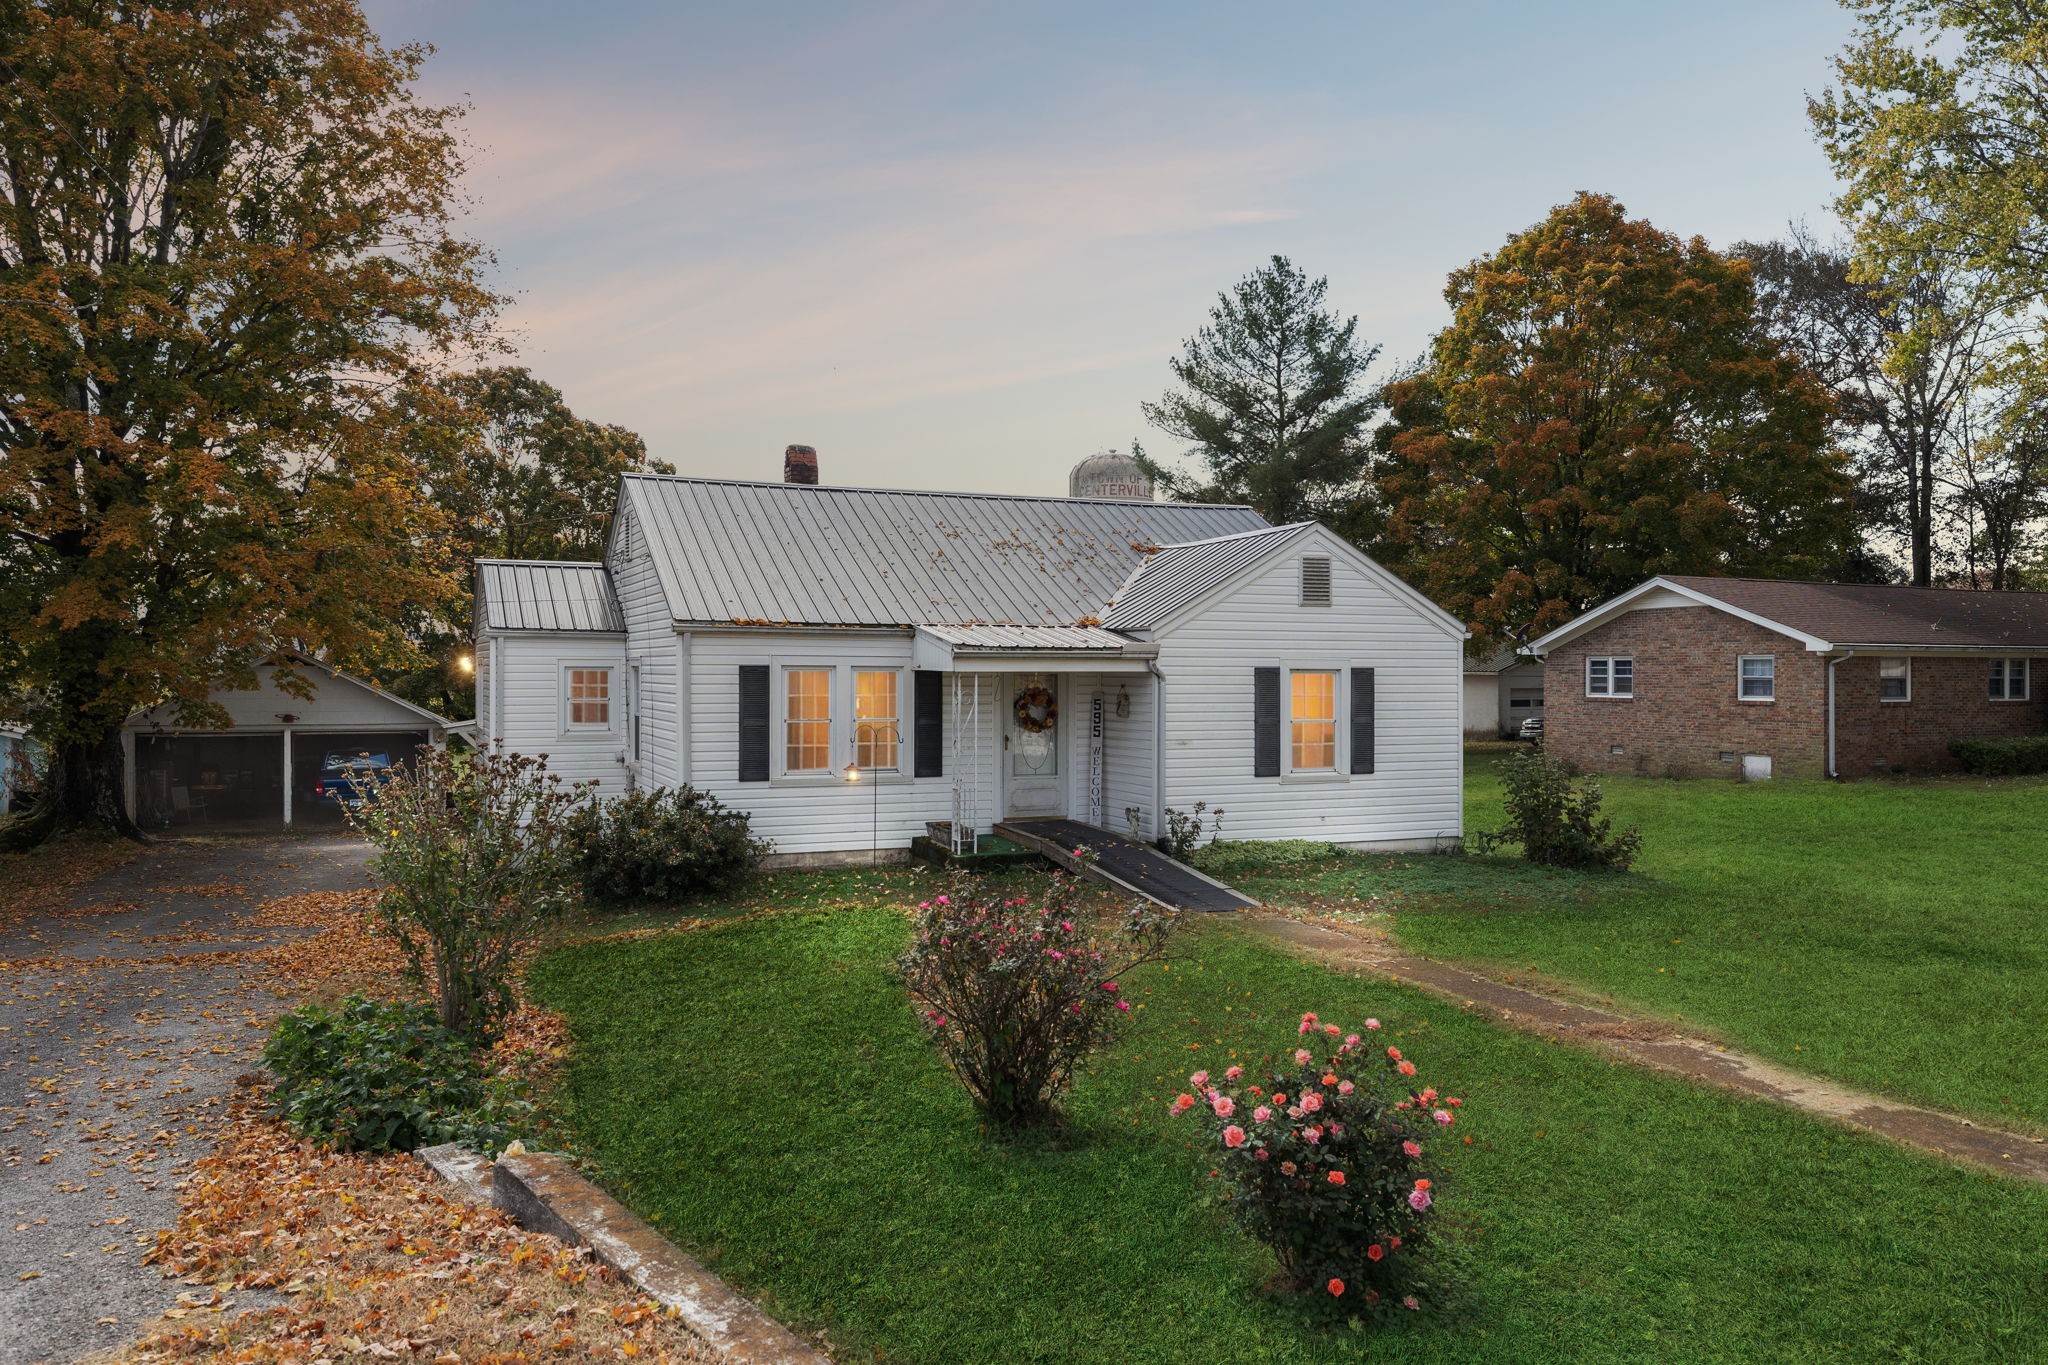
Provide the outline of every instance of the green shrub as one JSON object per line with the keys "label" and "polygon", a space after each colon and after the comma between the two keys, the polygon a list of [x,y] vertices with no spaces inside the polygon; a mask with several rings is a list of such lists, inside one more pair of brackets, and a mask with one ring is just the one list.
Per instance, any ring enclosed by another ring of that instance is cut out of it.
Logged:
{"label": "green shrub", "polygon": [[1055,874],[1042,897],[1006,896],[983,891],[957,877],[948,893],[920,905],[913,942],[898,964],[929,1036],[991,1124],[1011,1130],[1053,1120],[1059,1097],[1084,1059],[1116,1038],[1133,1010],[1119,978],[1136,966],[1161,958],[1176,920],[1135,902],[1119,922],[1090,923],[1072,878]]}
{"label": "green shrub", "polygon": [[1569,767],[1539,749],[1506,757],[1499,766],[1508,821],[1503,829],[1478,833],[1474,840],[1483,850],[1518,843],[1529,861],[1544,865],[1575,868],[1604,867],[1625,871],[1640,851],[1641,831],[1632,826],[1616,834],[1609,819],[1600,814],[1602,794],[1596,778],[1577,779]]}
{"label": "green shrub", "polygon": [[1308,1012],[1297,1027],[1303,1043],[1254,1083],[1243,1066],[1233,1064],[1219,1076],[1198,1069],[1168,1109],[1175,1116],[1199,1109],[1215,1144],[1216,1172],[1230,1192],[1225,1207],[1235,1220],[1272,1250],[1290,1284],[1346,1316],[1421,1306],[1429,1285],[1420,1272],[1441,1217],[1434,1210],[1444,1176],[1432,1153],[1451,1144],[1450,1130],[1464,1102],[1415,1081],[1416,1067],[1398,1048],[1368,1037],[1382,1029],[1378,1019],[1365,1020],[1365,1034],[1348,1034]]}
{"label": "green shrub", "polygon": [[772,845],[752,837],[748,814],[728,809],[709,793],[687,786],[634,793],[582,806],[571,819],[571,834],[577,845],[585,896],[596,903],[617,904],[643,900],[667,901],[701,893],[729,889],[749,876]]}
{"label": "green shrub", "polygon": [[544,759],[520,755],[429,750],[409,763],[349,820],[379,850],[370,867],[390,884],[377,904],[407,961],[409,976],[432,989],[443,1025],[485,1042],[515,1005],[512,976],[516,955],[576,901],[574,849],[567,822],[582,796],[547,772]]}
{"label": "green shrub", "polygon": [[1949,751],[1969,774],[2007,776],[2048,772],[2048,736],[2030,736],[2019,738],[1951,741]]}
{"label": "green shrub", "polygon": [[380,1002],[353,995],[333,1010],[310,1004],[285,1015],[273,1029],[262,1056],[277,1082],[273,1097],[278,1112],[299,1134],[341,1150],[383,1153],[454,1141],[494,1154],[533,1114],[522,1085],[510,1078],[492,1075],[463,1034],[441,1025],[432,1006]]}
{"label": "green shrub", "polygon": [[[1210,813],[1205,801],[1197,801],[1189,813],[1170,808],[1165,811],[1166,832],[1156,841],[1156,846],[1169,857],[1185,862],[1207,842],[1212,843],[1219,839],[1225,810],[1219,808]],[[1205,812],[1210,816],[1205,829]]]}

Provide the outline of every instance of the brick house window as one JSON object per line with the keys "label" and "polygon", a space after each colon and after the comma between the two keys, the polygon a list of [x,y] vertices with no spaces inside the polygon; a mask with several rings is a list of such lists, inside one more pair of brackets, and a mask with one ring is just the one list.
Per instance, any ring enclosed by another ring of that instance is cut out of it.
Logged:
{"label": "brick house window", "polygon": [[1775,663],[1774,655],[1760,656],[1742,656],[1739,660],[1739,698],[1748,701],[1774,701]]}
{"label": "brick house window", "polygon": [[2026,658],[1992,659],[1989,664],[1989,696],[1990,700],[2025,701],[2029,696],[2029,662]]}
{"label": "brick house window", "polygon": [[1908,702],[1911,698],[1911,660],[1904,658],[1884,658],[1879,660],[1878,668],[1879,684],[1879,700],[1886,702]]}
{"label": "brick house window", "polygon": [[1586,695],[1592,697],[1633,698],[1633,657],[1589,657],[1586,661]]}

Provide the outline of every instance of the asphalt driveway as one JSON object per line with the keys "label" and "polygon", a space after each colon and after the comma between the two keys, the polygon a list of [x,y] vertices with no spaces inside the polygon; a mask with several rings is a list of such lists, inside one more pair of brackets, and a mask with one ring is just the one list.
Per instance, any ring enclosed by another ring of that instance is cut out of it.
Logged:
{"label": "asphalt driveway", "polygon": [[61,910],[0,928],[0,1365],[69,1360],[122,1343],[175,1302],[182,1287],[141,1262],[157,1231],[176,1221],[176,1184],[188,1162],[210,1148],[212,1123],[237,1075],[251,1068],[280,1001],[248,954],[311,931],[256,927],[247,918],[265,899],[308,892],[347,891],[371,886],[367,846],[350,837],[169,842],[75,890]]}

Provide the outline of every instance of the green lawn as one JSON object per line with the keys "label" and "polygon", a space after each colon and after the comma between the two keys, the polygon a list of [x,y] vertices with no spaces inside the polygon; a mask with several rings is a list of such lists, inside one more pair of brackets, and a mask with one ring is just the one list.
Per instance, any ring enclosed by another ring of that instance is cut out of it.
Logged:
{"label": "green lawn", "polygon": [[[578,1041],[562,1094],[573,1124],[615,1190],[789,1322],[830,1328],[841,1360],[917,1362],[1729,1361],[1795,1360],[2026,1361],[2044,1359],[2048,1311],[2040,1229],[2048,1225],[2048,1190],[1948,1166],[1760,1103],[1742,1101],[1489,1025],[1415,992],[1331,973],[1283,954],[1226,920],[1201,920],[1186,935],[1181,964],[1141,974],[1131,1040],[1078,1083],[1063,1140],[1010,1145],[989,1138],[919,1032],[890,964],[908,935],[904,919],[885,910],[768,914],[677,933],[576,945],[542,959],[531,977],[536,996],[568,1014]],[[1163,1106],[1188,1070],[1291,1045],[1291,1021],[1306,1008],[1338,1021],[1381,1016],[1430,1081],[1469,1098],[1439,1208],[1466,1227],[1456,1278],[1466,1292],[1452,1313],[1364,1335],[1322,1332],[1258,1290],[1271,1265],[1205,1201],[1207,1163],[1190,1120],[1168,1120]]]}
{"label": "green lawn", "polygon": [[[1560,979],[1643,1012],[1673,1018],[1781,1062],[1899,1097],[2048,1133],[2048,850],[2048,780],[1760,783],[1613,778],[1604,783],[1616,819],[1644,827],[1644,856],[1628,878],[1547,874],[1509,859],[1322,857],[1263,869],[1259,851],[1221,849],[1214,860],[1274,901],[1380,902],[1401,944],[1429,956]],[[1467,788],[1468,827],[1490,828],[1502,818],[1491,761],[1470,764]]]}

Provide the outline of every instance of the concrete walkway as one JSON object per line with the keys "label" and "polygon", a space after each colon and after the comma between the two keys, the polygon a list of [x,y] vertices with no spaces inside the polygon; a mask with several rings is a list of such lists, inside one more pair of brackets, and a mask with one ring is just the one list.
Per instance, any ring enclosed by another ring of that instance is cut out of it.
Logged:
{"label": "concrete walkway", "polygon": [[213,1122],[237,1074],[252,1067],[280,1002],[248,954],[312,931],[255,927],[247,917],[267,898],[305,892],[354,890],[371,885],[365,845],[348,837],[163,843],[73,892],[62,908],[0,929],[0,1365],[68,1360],[130,1340],[139,1327],[173,1305],[181,1286],[140,1261],[158,1231],[176,1221],[176,1183],[188,1162],[211,1148]]}
{"label": "concrete walkway", "polygon": [[1447,964],[1408,955],[1376,932],[1334,921],[1293,919],[1271,914],[1251,917],[1248,922],[1295,952],[1333,966],[1366,971],[1412,985],[1503,1023],[1556,1040],[1594,1047],[1688,1079],[1768,1099],[1856,1129],[1872,1132],[1937,1156],[2048,1184],[2048,1141],[1983,1126],[1961,1118],[1897,1102],[1789,1070],[1656,1023],[1558,999]]}

